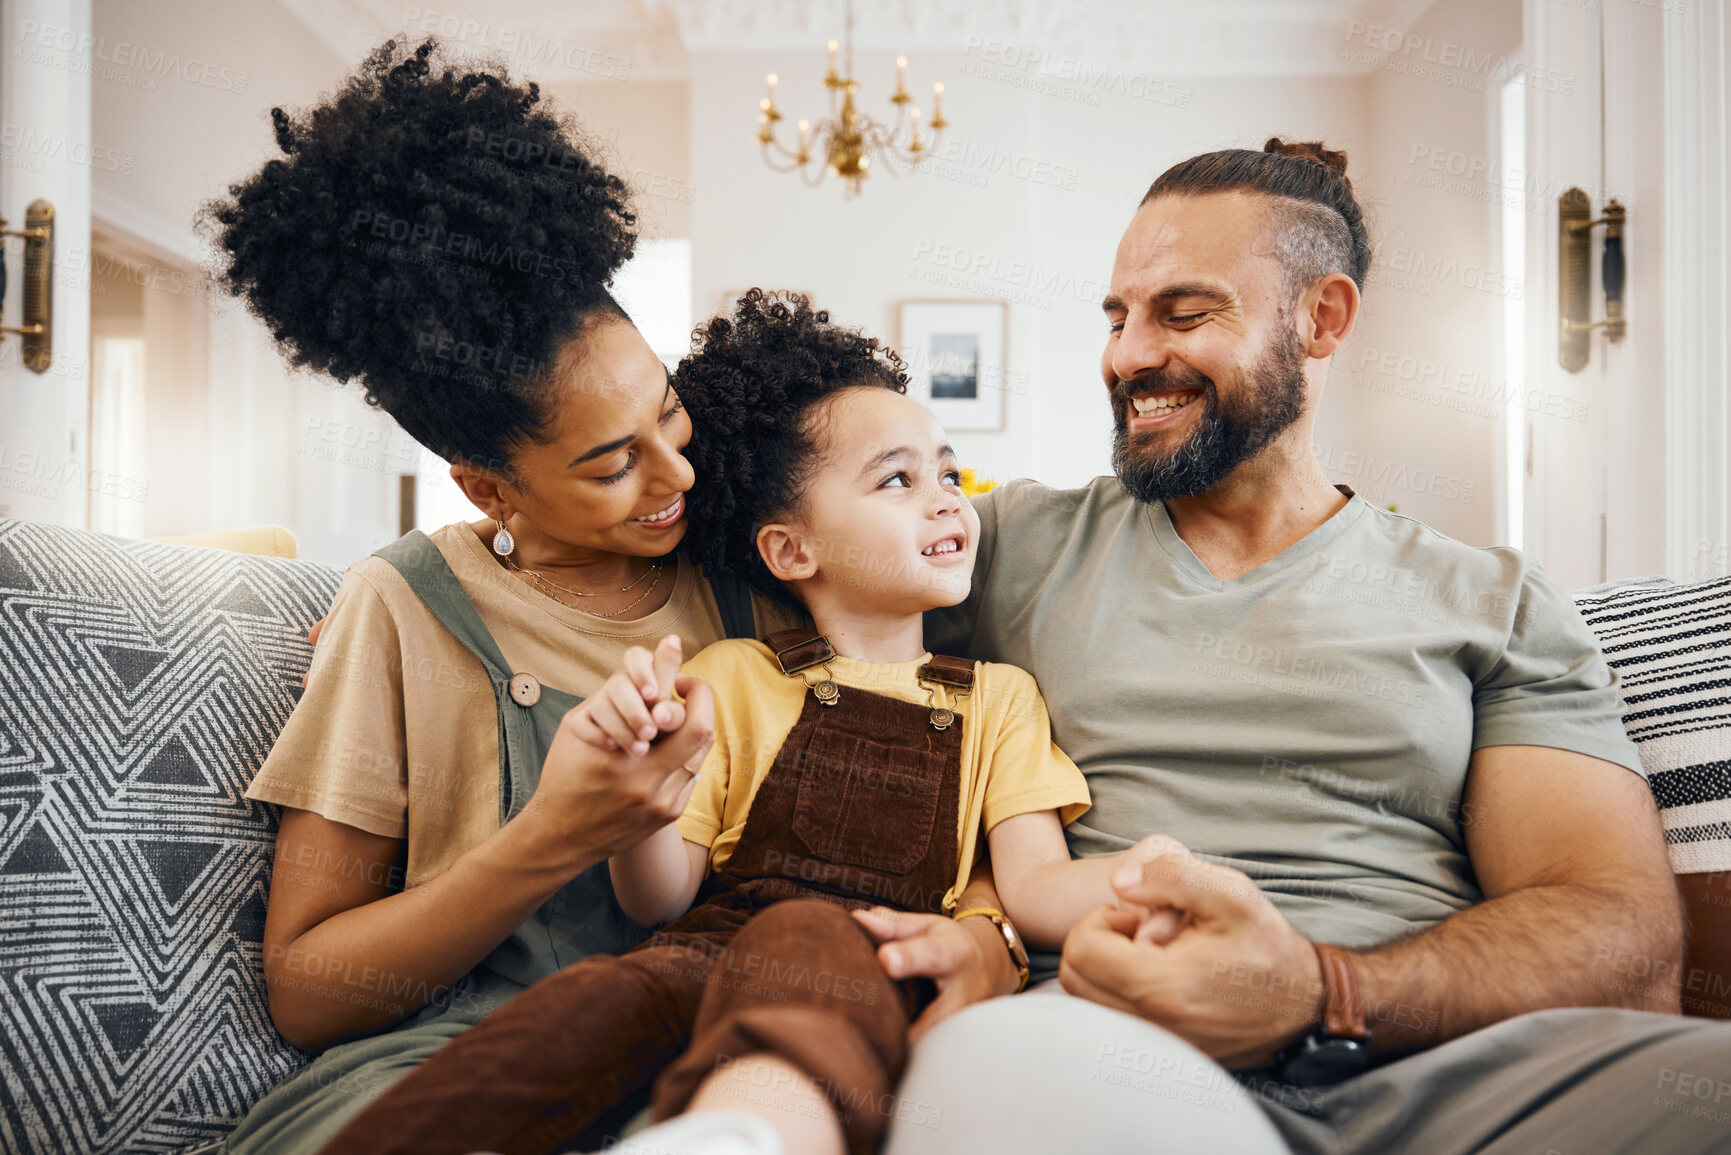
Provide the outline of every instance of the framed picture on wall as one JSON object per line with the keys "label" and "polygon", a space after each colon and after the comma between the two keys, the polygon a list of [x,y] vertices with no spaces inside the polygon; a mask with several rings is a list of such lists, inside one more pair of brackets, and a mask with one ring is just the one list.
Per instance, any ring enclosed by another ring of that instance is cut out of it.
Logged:
{"label": "framed picture on wall", "polygon": [[1007,303],[1000,300],[906,300],[900,303],[898,344],[910,378],[909,394],[928,406],[949,431],[1002,431],[1005,425]]}

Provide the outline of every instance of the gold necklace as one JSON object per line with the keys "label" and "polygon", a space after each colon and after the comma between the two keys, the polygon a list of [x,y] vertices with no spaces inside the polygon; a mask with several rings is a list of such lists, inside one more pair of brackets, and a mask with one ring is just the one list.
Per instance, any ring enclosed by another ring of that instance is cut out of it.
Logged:
{"label": "gold necklace", "polygon": [[[632,582],[614,591],[585,592],[559,583],[553,583],[572,595],[580,597],[591,597],[602,596],[610,592],[625,592],[633,588],[661,568],[653,563],[648,570]],[[531,574],[545,581],[551,581],[538,573],[526,569],[517,564],[512,556],[504,555],[503,560],[508,567],[525,574]]]}
{"label": "gold necklace", "polygon": [[[525,576],[544,593],[565,605],[559,596],[560,592],[580,596],[600,596],[599,594],[582,592],[555,582],[539,573],[520,566],[507,554],[503,559],[508,568]],[[631,603],[620,610],[604,613],[588,610],[578,606],[570,607],[600,618],[612,619],[621,617],[643,602],[658,586],[663,565],[652,564],[651,570],[617,592],[624,592],[630,589],[652,574],[653,578],[647,588]]]}

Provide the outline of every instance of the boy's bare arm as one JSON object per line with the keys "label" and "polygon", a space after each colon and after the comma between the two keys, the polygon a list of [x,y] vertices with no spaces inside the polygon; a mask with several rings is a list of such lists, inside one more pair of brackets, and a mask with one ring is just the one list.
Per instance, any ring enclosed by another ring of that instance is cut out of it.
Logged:
{"label": "boy's bare arm", "polygon": [[609,861],[609,871],[616,897],[626,915],[639,925],[649,927],[672,920],[688,910],[704,877],[709,848],[682,838],[677,824],[669,824],[636,845],[614,855]]}
{"label": "boy's bare arm", "polygon": [[1029,945],[1046,949],[1060,948],[1071,926],[1083,915],[1097,907],[1118,902],[1111,884],[1111,875],[1127,861],[1143,861],[1166,842],[1154,835],[1117,854],[1072,860],[1056,810],[1021,814],[998,823],[988,834],[995,881],[1007,915]]}

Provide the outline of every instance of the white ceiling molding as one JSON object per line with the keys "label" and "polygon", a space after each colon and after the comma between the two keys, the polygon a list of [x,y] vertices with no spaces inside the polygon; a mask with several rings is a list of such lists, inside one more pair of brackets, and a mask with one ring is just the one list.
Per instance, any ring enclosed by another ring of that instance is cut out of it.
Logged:
{"label": "white ceiling molding", "polygon": [[[1145,75],[1221,76],[1366,75],[1374,66],[1342,53],[1356,24],[1407,30],[1418,21],[1435,0],[1215,0],[1206,4],[1168,0],[855,0],[854,44],[862,51],[982,51],[1010,61],[1038,51],[1040,68],[1060,70],[1077,65],[1123,69]],[[845,0],[644,0],[674,13],[688,52],[821,51],[825,40],[841,37],[845,21]]]}
{"label": "white ceiling molding", "polygon": [[[1354,31],[1373,25],[1406,32],[1435,0],[1214,0],[1205,4],[1175,0],[856,0],[854,42],[860,51],[1040,53],[1041,68],[1115,68],[1141,75],[1192,76],[1364,76],[1377,67],[1360,53],[1345,53]],[[525,76],[550,83],[680,79],[688,74],[688,53],[765,51],[822,53],[826,40],[842,36],[846,0],[441,0],[405,5],[392,0],[279,0],[345,59],[358,59],[370,46],[397,32],[440,35],[480,54],[497,54]]]}
{"label": "white ceiling molding", "polygon": [[687,55],[671,12],[637,0],[438,0],[404,4],[391,0],[279,0],[283,7],[309,27],[344,60],[357,62],[371,49],[391,36],[404,33],[412,42],[433,34],[469,56],[499,58],[518,76],[551,85],[606,81],[685,79],[688,75]]}

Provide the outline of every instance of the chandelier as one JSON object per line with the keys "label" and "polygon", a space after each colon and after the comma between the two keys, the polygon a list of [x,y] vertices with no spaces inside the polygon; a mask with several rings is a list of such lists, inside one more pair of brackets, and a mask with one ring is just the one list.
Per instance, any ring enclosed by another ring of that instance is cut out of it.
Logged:
{"label": "chandelier", "polygon": [[913,173],[948,124],[941,111],[942,82],[934,83],[929,142],[920,135],[921,110],[913,103],[905,85],[906,57],[897,58],[896,90],[890,99],[896,110],[894,125],[885,125],[858,111],[855,100],[859,84],[853,77],[852,41],[853,9],[848,0],[843,45],[843,73],[837,73],[837,40],[828,41],[829,63],[823,82],[829,96],[830,116],[815,126],[801,118],[795,147],[790,150],[777,138],[777,123],[783,118],[775,102],[778,75],[767,75],[767,94],[760,102],[758,138],[766,164],[777,172],[799,172],[806,183],[815,186],[831,171],[845,182],[847,198],[857,195],[875,156],[883,161],[881,168],[896,177]]}

